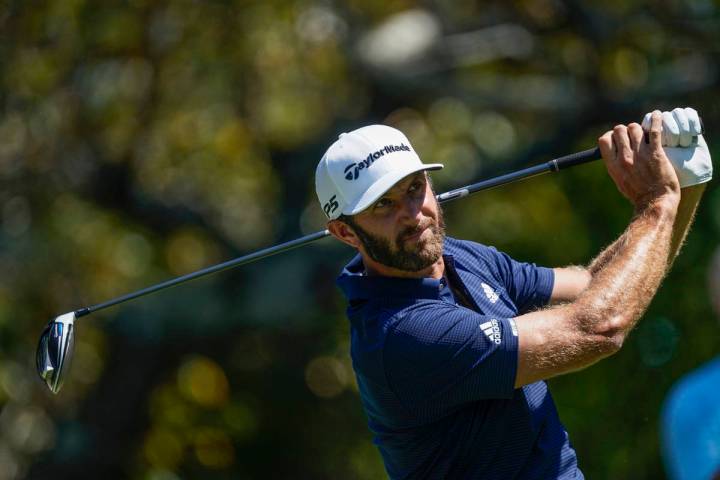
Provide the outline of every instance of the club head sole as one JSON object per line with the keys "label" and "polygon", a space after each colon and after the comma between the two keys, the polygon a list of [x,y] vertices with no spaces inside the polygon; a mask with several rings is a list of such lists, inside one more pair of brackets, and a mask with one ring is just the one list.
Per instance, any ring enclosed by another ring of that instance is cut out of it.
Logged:
{"label": "club head sole", "polygon": [[62,386],[65,377],[70,366],[74,347],[74,330],[75,312],[70,312],[59,316],[50,321],[41,335],[38,346],[36,357],[37,372],[52,392],[56,395]]}

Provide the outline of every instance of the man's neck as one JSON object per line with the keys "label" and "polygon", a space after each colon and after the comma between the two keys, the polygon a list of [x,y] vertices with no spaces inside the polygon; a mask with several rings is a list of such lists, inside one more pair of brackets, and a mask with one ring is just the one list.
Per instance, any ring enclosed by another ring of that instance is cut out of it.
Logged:
{"label": "man's neck", "polygon": [[402,270],[387,266],[374,261],[365,255],[361,255],[365,267],[365,271],[368,276],[379,276],[405,278],[431,278],[438,279],[443,277],[445,268],[444,261],[442,256],[434,263],[425,269],[415,272]]}

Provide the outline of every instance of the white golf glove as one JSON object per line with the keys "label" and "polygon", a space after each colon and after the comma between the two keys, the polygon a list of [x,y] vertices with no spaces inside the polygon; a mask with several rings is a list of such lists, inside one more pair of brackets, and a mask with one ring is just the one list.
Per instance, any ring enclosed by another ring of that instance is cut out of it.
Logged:
{"label": "white golf glove", "polygon": [[[712,179],[713,166],[710,153],[702,134],[702,126],[697,111],[692,108],[675,108],[672,112],[662,111],[663,122],[662,143],[667,156],[675,169],[681,188],[707,182]],[[647,132],[650,127],[651,113],[647,113],[642,122],[642,128]]]}

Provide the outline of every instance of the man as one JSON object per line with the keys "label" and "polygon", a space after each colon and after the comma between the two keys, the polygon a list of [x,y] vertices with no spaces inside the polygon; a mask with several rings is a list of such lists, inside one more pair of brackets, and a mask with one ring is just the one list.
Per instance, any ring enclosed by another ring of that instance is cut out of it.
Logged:
{"label": "man", "polygon": [[[704,186],[711,176],[710,158],[695,153],[707,150],[701,135],[699,119],[693,109],[677,109],[671,113],[654,112],[646,118],[647,142],[640,124],[619,125],[598,139],[605,165],[621,193],[632,203],[636,211],[625,233],[586,268],[545,268],[516,261],[489,246],[445,237],[443,217],[426,173],[443,165],[421,163],[404,134],[392,128],[374,124],[343,135],[329,148],[316,170],[316,190],[333,236],[358,250],[358,254],[344,269],[337,282],[349,300],[348,315],[351,322],[351,354],[365,412],[391,479],[546,479],[583,477],[544,380],[585,367],[617,351],[649,303],[684,238]],[[663,140],[670,145],[683,145],[675,160],[683,185],[662,147]],[[538,310],[550,302],[557,306]],[[695,135],[699,144],[689,145]]]}

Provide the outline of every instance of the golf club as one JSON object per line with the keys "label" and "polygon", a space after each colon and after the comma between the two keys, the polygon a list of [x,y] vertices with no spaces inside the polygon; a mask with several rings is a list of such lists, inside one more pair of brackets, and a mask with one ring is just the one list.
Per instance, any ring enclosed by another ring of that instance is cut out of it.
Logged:
{"label": "golf club", "polygon": [[[52,392],[57,394],[69,369],[72,360],[74,339],[74,323],[75,319],[109,307],[207,275],[249,263],[312,243],[330,235],[329,230],[324,230],[270,247],[185,275],[94,305],[61,315],[50,321],[41,334],[36,355],[37,372]],[[557,172],[564,169],[596,160],[601,157],[598,147],[554,159],[537,165],[495,177],[443,193],[436,197],[439,203],[445,203],[477,192],[549,172]]]}

